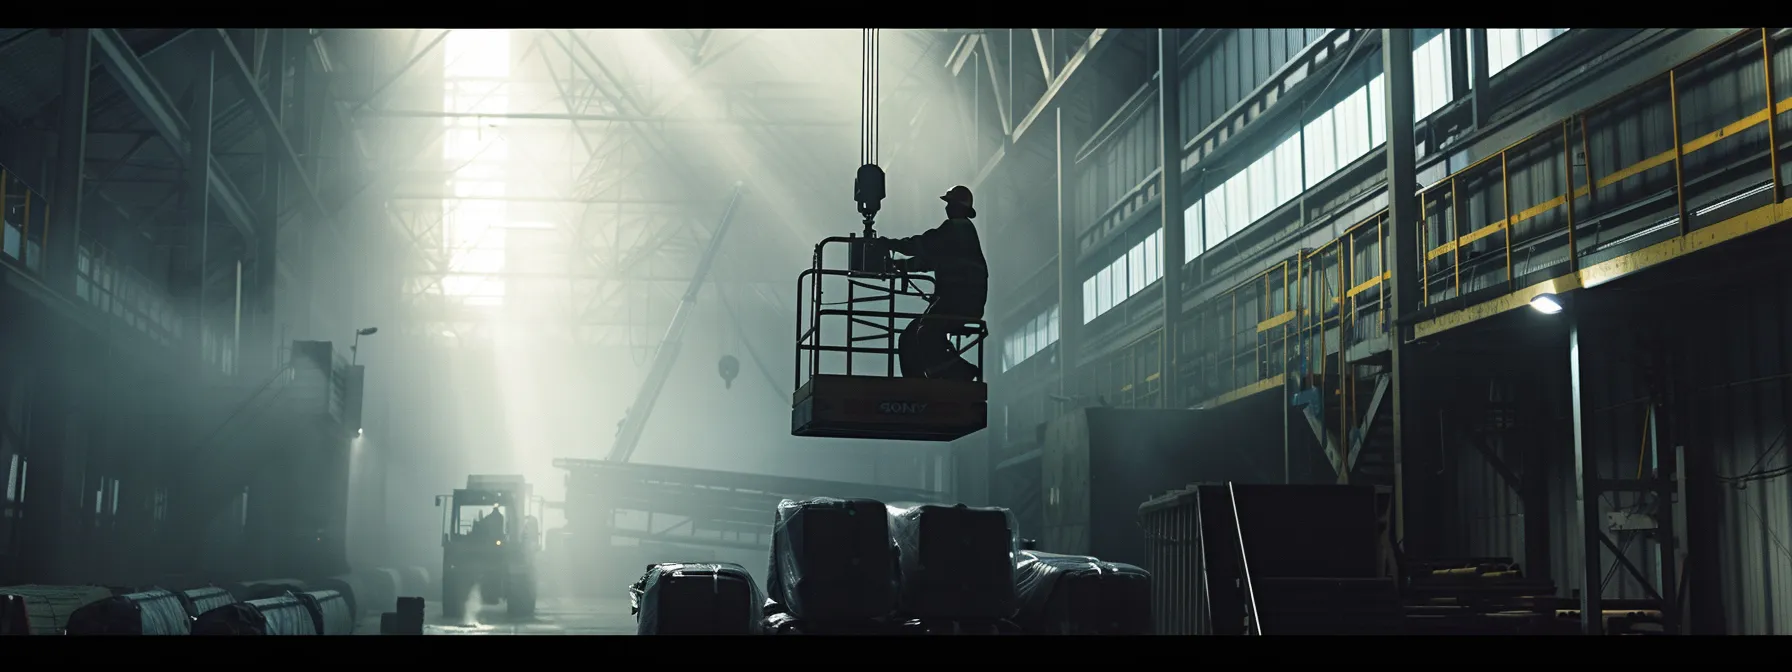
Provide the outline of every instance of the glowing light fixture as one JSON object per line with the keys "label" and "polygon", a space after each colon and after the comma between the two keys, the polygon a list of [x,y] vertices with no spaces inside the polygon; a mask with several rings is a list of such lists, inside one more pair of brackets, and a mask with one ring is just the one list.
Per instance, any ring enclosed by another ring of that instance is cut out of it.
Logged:
{"label": "glowing light fixture", "polygon": [[1563,306],[1557,296],[1553,294],[1546,293],[1538,295],[1530,300],[1529,306],[1540,313],[1553,315],[1562,312]]}

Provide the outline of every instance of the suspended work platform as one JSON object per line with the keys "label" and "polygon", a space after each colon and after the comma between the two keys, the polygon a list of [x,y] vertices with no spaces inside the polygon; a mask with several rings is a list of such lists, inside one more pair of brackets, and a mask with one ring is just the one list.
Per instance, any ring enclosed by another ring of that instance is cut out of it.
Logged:
{"label": "suspended work platform", "polygon": [[[930,298],[931,276],[891,270],[882,238],[830,237],[816,246],[812,267],[799,275],[795,379],[792,418],[793,436],[928,441],[952,441],[987,427],[987,386],[980,374],[972,380],[899,376],[898,345],[900,330],[913,319],[943,320],[955,356],[968,358],[981,372],[987,327],[984,321],[898,310],[899,296],[920,305]],[[846,246],[850,260],[846,269],[827,269],[823,253],[830,244]],[[843,279],[828,285],[831,291],[845,296],[831,303],[824,300],[823,281],[829,278]]]}

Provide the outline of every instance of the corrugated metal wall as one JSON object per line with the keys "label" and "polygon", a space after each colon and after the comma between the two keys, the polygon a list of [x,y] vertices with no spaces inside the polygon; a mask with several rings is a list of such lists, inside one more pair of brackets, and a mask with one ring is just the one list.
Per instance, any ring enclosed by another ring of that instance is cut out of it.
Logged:
{"label": "corrugated metal wall", "polygon": [[1773,285],[1724,293],[1693,307],[1690,323],[1701,325],[1701,336],[1683,345],[1686,398],[1684,404],[1688,451],[1709,450],[1715,455],[1717,474],[1724,481],[1719,556],[1727,630],[1740,634],[1792,634],[1792,473],[1786,445],[1788,422],[1792,417],[1792,284],[1782,279]]}
{"label": "corrugated metal wall", "polygon": [[[1599,478],[1631,480],[1649,472],[1648,403],[1653,381],[1664,380],[1660,362],[1674,362],[1672,383],[1678,402],[1654,418],[1665,437],[1671,424],[1681,435],[1661,445],[1660,461],[1671,464],[1674,444],[1683,445],[1691,464],[1710,456],[1718,482],[1716,560],[1725,630],[1733,634],[1792,634],[1792,456],[1786,448],[1788,421],[1792,419],[1792,282],[1782,279],[1766,284],[1742,285],[1703,294],[1707,300],[1660,300],[1653,318],[1599,326],[1591,339],[1583,334],[1586,449],[1596,458]],[[1452,442],[1446,455],[1446,480],[1456,491],[1444,550],[1449,554],[1525,558],[1525,511],[1518,494],[1485,459],[1462,442]],[[1549,428],[1540,448],[1548,452],[1550,574],[1564,597],[1581,588],[1583,552],[1575,496],[1573,444],[1565,421],[1565,389],[1523,392],[1550,396],[1559,413],[1541,421]],[[1601,555],[1606,598],[1644,598],[1647,591],[1616,564],[1609,550]],[[1656,545],[1622,532],[1611,536],[1631,561],[1651,576],[1657,572]],[[1603,495],[1600,515],[1615,510],[1646,510],[1633,494]],[[1668,309],[1676,311],[1667,320],[1693,326],[1678,338],[1656,335],[1649,324],[1659,325]],[[1532,352],[1548,366],[1567,367],[1566,351]],[[1688,564],[1708,562],[1711,550],[1689,545]],[[1691,593],[1693,602],[1712,598]],[[1703,525],[1696,516],[1688,526]]]}

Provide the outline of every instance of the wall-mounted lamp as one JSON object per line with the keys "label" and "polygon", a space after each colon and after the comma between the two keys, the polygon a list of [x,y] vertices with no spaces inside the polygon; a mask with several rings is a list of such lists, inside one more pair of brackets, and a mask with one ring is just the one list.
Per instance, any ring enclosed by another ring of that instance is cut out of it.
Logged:
{"label": "wall-mounted lamp", "polygon": [[358,363],[358,345],[359,339],[363,336],[370,336],[375,334],[379,331],[377,327],[368,327],[355,330],[355,338],[351,346],[351,365]]}
{"label": "wall-mounted lamp", "polygon": [[1563,311],[1563,306],[1559,299],[1555,294],[1545,293],[1536,296],[1531,299],[1529,304],[1532,309],[1544,314],[1551,315],[1559,313]]}

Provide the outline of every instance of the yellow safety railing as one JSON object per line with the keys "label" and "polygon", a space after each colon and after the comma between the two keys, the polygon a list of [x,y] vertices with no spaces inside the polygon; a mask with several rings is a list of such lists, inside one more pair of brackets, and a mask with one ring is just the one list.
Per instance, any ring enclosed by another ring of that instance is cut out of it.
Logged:
{"label": "yellow safety railing", "polygon": [[1091,393],[1098,395],[1109,405],[1136,408],[1157,408],[1163,405],[1162,384],[1162,365],[1163,359],[1162,330],[1158,329],[1105,356],[1091,366],[1090,376]]}
{"label": "yellow safety railing", "polygon": [[[1609,258],[1732,216],[1736,210],[1779,201],[1783,179],[1774,119],[1792,109],[1792,100],[1773,97],[1786,83],[1775,80],[1773,29],[1744,29],[1664,73],[1491,154],[1420,190],[1419,250],[1421,305],[1434,305],[1492,289],[1511,291],[1529,276]],[[1185,403],[1223,403],[1280,384],[1292,362],[1305,361],[1306,379],[1299,384],[1337,395],[1350,418],[1356,386],[1346,379],[1328,380],[1327,359],[1352,346],[1390,335],[1391,223],[1384,209],[1351,226],[1340,238],[1275,265],[1193,310],[1184,319],[1178,349]],[[1664,118],[1672,129],[1649,138],[1637,125]],[[1689,114],[1684,101],[1696,96],[1696,114]],[[1139,381],[1135,368],[1126,380]]]}
{"label": "yellow safety railing", "polygon": [[41,273],[47,242],[49,207],[48,200],[27,185],[14,173],[0,166],[0,216],[4,217],[3,243],[0,247],[0,255],[17,262],[32,273]]}
{"label": "yellow safety railing", "polygon": [[[1781,181],[1775,126],[1767,121],[1792,108],[1792,100],[1775,100],[1771,29],[1744,29],[1664,73],[1487,156],[1420,191],[1421,305],[1433,305],[1491,289],[1512,292],[1534,273],[1576,271],[1588,258],[1619,254],[1686,233],[1734,214],[1737,209],[1778,201]],[[1664,119],[1671,130],[1651,131],[1646,124]]]}
{"label": "yellow safety railing", "polygon": [[1247,281],[1201,304],[1184,320],[1178,358],[1182,375],[1183,401],[1196,403],[1268,380],[1280,380],[1287,370],[1302,324],[1298,318],[1297,297],[1302,284],[1300,254],[1272,265]]}

